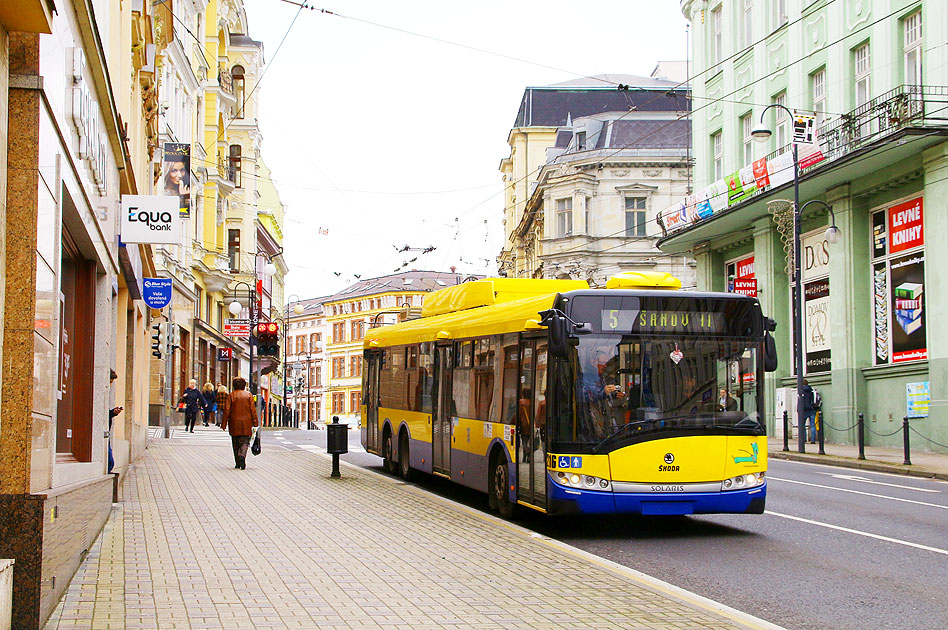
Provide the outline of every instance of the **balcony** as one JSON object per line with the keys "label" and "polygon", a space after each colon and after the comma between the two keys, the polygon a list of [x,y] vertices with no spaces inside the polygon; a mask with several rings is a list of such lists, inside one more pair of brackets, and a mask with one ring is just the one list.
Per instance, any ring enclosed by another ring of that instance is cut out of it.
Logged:
{"label": "balcony", "polygon": [[234,86],[233,77],[230,71],[223,66],[219,66],[218,73],[218,83],[222,91],[229,95],[234,95]]}
{"label": "balcony", "polygon": [[234,166],[230,164],[228,157],[219,154],[217,165],[220,178],[232,184],[236,184],[236,170]]}
{"label": "balcony", "polygon": [[[859,149],[881,140],[907,127],[948,126],[948,86],[930,86],[902,85],[869,101],[856,109],[833,119],[817,129],[817,136],[824,159],[817,163],[800,169],[801,176],[846,156]],[[780,153],[790,151],[791,144],[767,156],[768,161],[774,158]]]}
{"label": "balcony", "polygon": [[[948,86],[902,85],[871,100],[852,111],[829,120],[816,130],[817,152],[814,145],[800,145],[799,167],[801,200],[823,195],[826,190],[912,157],[948,136]],[[787,144],[764,158],[691,195],[660,213],[664,235],[657,244],[664,252],[677,253],[680,247],[736,230],[740,231],[757,218],[767,215],[766,202],[792,185],[793,175],[792,144]]]}

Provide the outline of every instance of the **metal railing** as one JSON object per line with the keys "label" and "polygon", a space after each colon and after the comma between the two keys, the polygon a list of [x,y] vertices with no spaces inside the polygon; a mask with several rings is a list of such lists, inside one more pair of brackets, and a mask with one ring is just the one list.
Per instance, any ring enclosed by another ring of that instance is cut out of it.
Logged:
{"label": "metal railing", "polygon": [[229,94],[234,94],[234,86],[233,77],[230,71],[223,66],[219,66],[218,71],[218,84],[223,91]]}
{"label": "metal railing", "polygon": [[[836,160],[907,127],[942,126],[948,125],[948,86],[901,85],[867,102],[854,110],[831,119],[817,129],[817,137],[824,159],[799,170],[802,175]],[[788,143],[767,156],[768,161],[792,149]]]}

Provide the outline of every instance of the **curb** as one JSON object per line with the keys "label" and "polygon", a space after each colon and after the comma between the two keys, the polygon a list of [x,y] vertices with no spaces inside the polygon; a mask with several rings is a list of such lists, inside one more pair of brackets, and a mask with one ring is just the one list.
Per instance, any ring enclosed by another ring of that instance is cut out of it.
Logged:
{"label": "curb", "polygon": [[831,455],[824,455],[777,451],[768,453],[768,458],[859,469],[864,470],[948,481],[948,472],[924,467],[908,466],[901,464],[894,464],[877,460],[861,460],[851,457]]}

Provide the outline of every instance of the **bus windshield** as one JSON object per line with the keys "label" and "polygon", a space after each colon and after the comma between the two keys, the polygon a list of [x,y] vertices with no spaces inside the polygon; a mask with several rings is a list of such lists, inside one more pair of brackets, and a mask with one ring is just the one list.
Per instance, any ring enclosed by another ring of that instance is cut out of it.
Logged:
{"label": "bus windshield", "polygon": [[663,437],[719,433],[741,435],[763,435],[765,431],[761,408],[762,368],[758,360],[757,342],[689,336],[677,339],[615,334],[581,336],[566,361],[557,362],[552,375],[558,395],[552,439],[554,452],[607,452],[630,443]]}

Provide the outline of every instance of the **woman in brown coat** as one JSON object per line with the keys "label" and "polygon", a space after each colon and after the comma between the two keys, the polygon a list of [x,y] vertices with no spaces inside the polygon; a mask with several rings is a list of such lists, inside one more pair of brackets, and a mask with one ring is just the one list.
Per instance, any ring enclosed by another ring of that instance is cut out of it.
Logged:
{"label": "woman in brown coat", "polygon": [[253,427],[258,427],[259,423],[252,395],[246,391],[246,380],[240,377],[233,379],[233,390],[228,396],[226,407],[221,416],[221,430],[229,430],[235,459],[235,469],[246,469],[246,457],[249,446]]}

